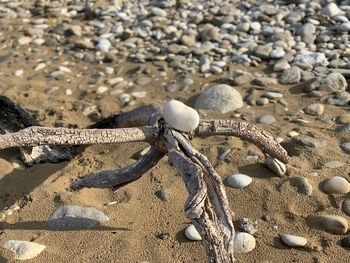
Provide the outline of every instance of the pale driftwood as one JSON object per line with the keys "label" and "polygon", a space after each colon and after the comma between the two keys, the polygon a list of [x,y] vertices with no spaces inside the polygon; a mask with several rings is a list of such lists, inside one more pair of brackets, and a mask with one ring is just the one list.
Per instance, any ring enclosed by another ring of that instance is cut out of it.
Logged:
{"label": "pale driftwood", "polygon": [[[278,144],[274,140],[270,134],[252,124],[230,120],[201,120],[197,129],[190,134],[185,134],[168,127],[161,117],[160,105],[152,104],[134,110],[129,112],[116,115],[98,122],[89,127],[94,129],[76,129],[33,127],[27,128],[14,133],[9,133],[0,136],[0,149],[12,147],[27,147],[22,149],[23,153],[30,149],[29,157],[37,160],[36,155],[45,156],[45,149],[52,155],[52,149],[45,145],[76,145],[100,143],[112,143],[136,141],[145,141],[151,144],[150,150],[135,163],[127,167],[113,171],[102,171],[90,174],[71,183],[71,190],[78,190],[85,187],[110,188],[116,188],[136,180],[150,169],[167,153],[174,167],[179,171],[186,186],[189,196],[185,204],[185,211],[186,215],[196,227],[203,239],[208,257],[210,263],[234,263],[234,240],[235,232],[232,220],[233,213],[230,209],[223,184],[221,179],[207,158],[193,147],[189,141],[189,136],[199,136],[203,137],[215,135],[235,136],[252,143],[256,145],[265,152],[285,163],[289,160],[287,152]],[[134,126],[148,126],[148,127],[124,128]],[[120,128],[118,129],[104,129],[106,128]]]}
{"label": "pale driftwood", "polygon": [[242,122],[231,120],[208,119],[210,120],[201,120],[198,127],[194,132],[194,135],[205,137],[216,135],[222,135],[239,137],[243,140],[247,141],[254,144],[262,150],[262,151],[267,153],[273,157],[285,163],[288,163],[289,159],[288,153],[286,151],[280,144],[276,142],[271,134],[264,130],[252,124],[246,122]]}
{"label": "pale driftwood", "polygon": [[158,161],[166,154],[154,147],[150,147],[152,148],[136,162],[129,166],[120,169],[109,171],[102,171],[90,174],[78,179],[71,184],[71,190],[75,191],[85,187],[90,188],[92,187],[97,188],[112,188],[115,190],[121,186],[122,186],[138,179],[149,170],[158,163]]}
{"label": "pale driftwood", "polygon": [[156,138],[158,129],[151,127],[110,129],[78,129],[56,128],[52,128],[35,126],[33,127],[29,127],[15,133],[8,133],[0,136],[0,149],[16,147],[29,147],[43,145],[78,145],[99,144],[129,142],[142,142],[140,141],[151,142]]}
{"label": "pale driftwood", "polygon": [[165,130],[163,138],[165,144],[168,150],[168,155],[175,168],[179,171],[186,186],[189,196],[185,205],[185,212],[187,216],[195,226],[203,238],[209,262],[214,263],[231,263],[235,261],[234,256],[234,240],[235,232],[232,220],[233,213],[230,208],[227,199],[224,187],[220,177],[215,170],[206,157],[198,152],[181,134],[173,130]]}

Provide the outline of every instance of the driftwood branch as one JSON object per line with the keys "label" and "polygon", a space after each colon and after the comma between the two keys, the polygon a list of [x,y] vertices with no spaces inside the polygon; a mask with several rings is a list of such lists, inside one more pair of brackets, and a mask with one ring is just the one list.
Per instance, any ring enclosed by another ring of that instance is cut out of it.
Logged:
{"label": "driftwood branch", "polygon": [[271,134],[264,130],[252,124],[244,122],[240,122],[232,120],[222,120],[214,119],[212,120],[201,120],[198,127],[194,132],[194,136],[206,137],[216,135],[234,136],[246,141],[253,143],[263,151],[284,163],[288,163],[289,159],[290,159],[287,152],[281,145],[276,142]]}
{"label": "driftwood branch", "polygon": [[206,157],[198,152],[181,134],[175,131],[165,130],[163,138],[164,142],[168,150],[169,157],[175,167],[180,173],[188,191],[189,195],[185,205],[185,213],[199,231],[204,241],[207,254],[210,263],[229,263],[234,262],[234,238],[235,232],[232,220],[232,215],[221,179]]}
{"label": "driftwood branch", "polygon": [[[95,172],[77,180],[71,184],[71,190],[78,190],[85,187],[106,188],[118,188],[139,178],[156,164],[167,153],[172,163],[180,173],[188,191],[189,195],[184,207],[186,215],[196,227],[202,237],[210,263],[234,263],[234,240],[235,232],[232,220],[233,213],[230,209],[221,177],[217,173],[206,156],[197,151],[190,143],[188,135],[204,137],[216,135],[234,136],[255,144],[263,151],[285,163],[289,161],[288,153],[274,140],[271,134],[252,124],[230,120],[200,120],[199,126],[190,134],[182,133],[168,126],[162,118],[160,106],[155,104],[143,106],[130,112],[118,114],[100,121],[92,125],[87,129],[73,129],[37,127],[26,112],[6,98],[0,96],[0,104],[6,107],[0,109],[0,117],[3,116],[4,120],[0,120],[0,128],[5,134],[0,136],[0,149],[15,147],[20,147],[23,158],[27,163],[32,164],[41,160],[46,161],[54,161],[72,157],[75,153],[70,145],[85,145],[94,144],[147,141],[151,146],[150,150],[135,163],[127,167],[115,170]],[[64,154],[66,149],[69,154]]]}
{"label": "driftwood branch", "polygon": [[92,188],[90,187],[99,188],[112,188],[116,189],[124,185],[132,182],[138,179],[149,170],[158,163],[158,162],[166,153],[159,151],[156,147],[151,147],[151,149],[136,162],[129,166],[119,169],[111,171],[101,171],[87,175],[82,178],[78,179],[71,184],[71,190],[75,191],[85,187]]}
{"label": "driftwood branch", "polygon": [[132,128],[108,129],[78,129],[56,128],[39,127],[33,126],[14,133],[10,133],[0,136],[0,149],[16,147],[27,147],[43,145],[76,145],[99,144],[111,143],[132,142],[139,142],[143,141],[150,142],[156,138],[157,134],[157,128],[150,127]]}

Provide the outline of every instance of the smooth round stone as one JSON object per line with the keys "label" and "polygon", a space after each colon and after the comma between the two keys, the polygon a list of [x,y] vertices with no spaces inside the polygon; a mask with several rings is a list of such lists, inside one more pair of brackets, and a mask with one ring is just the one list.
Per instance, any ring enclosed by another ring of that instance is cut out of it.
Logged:
{"label": "smooth round stone", "polygon": [[247,186],[252,182],[252,178],[244,174],[235,174],[227,177],[227,182],[229,186],[236,188],[242,188]]}
{"label": "smooth round stone", "polygon": [[176,100],[172,100],[167,102],[166,102],[163,107],[163,115],[165,120],[169,125],[178,130],[185,132],[190,132],[192,131],[198,126],[199,122],[199,115],[196,110],[195,110],[181,102]]}
{"label": "smooth round stone", "polygon": [[342,12],[338,7],[336,3],[329,3],[328,5],[324,7],[321,11],[321,13],[330,17],[331,17],[341,14]]}
{"label": "smooth round stone", "polygon": [[230,86],[225,84],[217,84],[200,94],[196,100],[195,104],[195,108],[213,111],[215,112],[226,113],[237,109],[243,107],[243,102],[242,98],[240,94],[237,90]]}
{"label": "smooth round stone", "polygon": [[262,106],[263,106],[269,103],[269,99],[265,97],[261,98],[259,98],[256,102],[257,105]]}
{"label": "smooth round stone", "polygon": [[268,168],[273,171],[273,172],[279,176],[283,176],[286,172],[286,165],[280,161],[276,159],[269,156],[267,157],[267,161],[266,163]]}
{"label": "smooth round stone", "polygon": [[269,115],[263,115],[265,116],[261,116],[258,120],[258,123],[262,124],[269,125],[275,122],[276,120],[273,116]]}
{"label": "smooth round stone", "polygon": [[304,247],[306,245],[307,241],[307,239],[302,237],[286,234],[281,234],[280,239],[281,237],[282,242],[286,245],[290,247]]}
{"label": "smooth round stone", "polygon": [[344,194],[349,192],[350,190],[350,184],[345,178],[338,176],[334,176],[326,181],[323,186],[323,190],[328,193],[333,194]]}
{"label": "smooth round stone", "polygon": [[104,52],[108,52],[111,46],[111,44],[109,40],[107,39],[101,39],[98,43],[96,47],[96,50]]}
{"label": "smooth round stone", "polygon": [[201,241],[202,239],[202,238],[198,232],[194,225],[192,225],[188,226],[185,230],[185,234],[186,238],[190,239],[188,240],[197,241]]}
{"label": "smooth round stone", "polygon": [[234,244],[234,252],[237,253],[247,253],[251,251],[255,248],[256,244],[256,240],[255,240],[254,236],[244,232],[237,232],[235,233]]}
{"label": "smooth round stone", "polygon": [[328,232],[336,234],[345,234],[348,230],[348,222],[345,218],[340,216],[326,215],[309,215],[306,219],[312,224],[318,228],[324,229]]}
{"label": "smooth round stone", "polygon": [[350,122],[350,114],[343,114],[337,117],[337,122],[341,124],[349,124]]}
{"label": "smooth round stone", "polygon": [[350,198],[346,198],[343,203],[342,206],[342,208],[345,214],[349,216],[350,216]]}
{"label": "smooth round stone", "polygon": [[136,84],[142,86],[143,86],[149,83],[151,80],[150,78],[145,76],[140,76],[142,77],[138,77],[135,81]]}
{"label": "smooth round stone", "polygon": [[16,240],[9,240],[4,243],[3,248],[5,248],[11,250],[15,252],[15,259],[18,260],[26,260],[34,258],[40,254],[46,247],[46,246],[32,242]]}

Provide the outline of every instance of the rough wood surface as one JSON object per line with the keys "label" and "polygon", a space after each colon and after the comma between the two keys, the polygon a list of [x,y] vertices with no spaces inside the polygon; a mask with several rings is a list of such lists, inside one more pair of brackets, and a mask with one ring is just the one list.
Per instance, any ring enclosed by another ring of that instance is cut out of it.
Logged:
{"label": "rough wood surface", "polygon": [[14,133],[10,133],[0,136],[0,149],[15,147],[28,147],[42,145],[76,145],[99,144],[110,143],[133,142],[138,142],[142,141],[151,142],[156,138],[158,129],[153,127],[131,128],[109,129],[78,129],[56,128],[39,127],[33,126]]}
{"label": "rough wood surface", "polygon": [[207,136],[219,135],[234,136],[246,141],[253,143],[263,151],[284,163],[288,163],[290,158],[287,152],[281,145],[276,142],[271,134],[264,130],[254,125],[249,123],[231,120],[207,119],[209,120],[200,120],[199,126],[197,128],[194,132],[194,136],[209,137]]}

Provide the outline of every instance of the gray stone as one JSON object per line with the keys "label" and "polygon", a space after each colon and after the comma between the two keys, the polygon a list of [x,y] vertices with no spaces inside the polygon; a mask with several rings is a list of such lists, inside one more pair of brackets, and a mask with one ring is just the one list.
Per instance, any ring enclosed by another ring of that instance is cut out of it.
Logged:
{"label": "gray stone", "polygon": [[350,142],[345,142],[347,143],[342,143],[341,146],[342,150],[347,153],[350,154]]}
{"label": "gray stone", "polygon": [[280,82],[283,84],[295,84],[300,82],[301,76],[301,72],[299,68],[294,66],[290,68],[285,70],[282,75],[280,79]]}
{"label": "gray stone", "polygon": [[247,218],[240,218],[237,222],[237,228],[238,231],[247,233],[253,235],[258,231],[257,226],[257,221],[253,222]]}
{"label": "gray stone", "polygon": [[328,5],[324,7],[321,11],[321,13],[330,17],[333,17],[342,13],[342,12],[338,7],[336,3],[329,3]]}
{"label": "gray stone", "polygon": [[195,104],[195,108],[203,109],[212,111],[217,112],[226,113],[237,109],[243,107],[243,101],[241,96],[239,92],[232,87],[228,85],[224,84],[215,84],[207,90],[201,93],[196,100]]}
{"label": "gray stone", "polygon": [[282,192],[286,191],[287,189],[291,187],[293,188],[300,194],[308,196],[311,196],[313,189],[312,185],[309,183],[307,178],[298,176],[294,176],[289,178],[280,185],[279,190]]}
{"label": "gray stone", "polygon": [[73,205],[67,205],[58,208],[52,213],[48,219],[48,224],[51,228],[58,229],[64,228],[65,229],[79,229],[90,228],[94,226],[98,223],[108,221],[109,219],[104,213],[92,207],[84,207]]}
{"label": "gray stone", "polygon": [[327,144],[327,142],[321,139],[317,139],[309,136],[294,136],[293,139],[294,143],[304,146],[308,147],[317,148],[325,147]]}
{"label": "gray stone", "polygon": [[336,161],[331,161],[327,162],[324,166],[325,168],[329,168],[333,169],[340,168],[346,165],[345,164],[344,162]]}
{"label": "gray stone", "polygon": [[324,78],[318,81],[320,82],[319,86],[319,90],[322,91],[334,92],[335,91],[345,91],[348,85],[346,80],[344,76],[342,74],[334,72],[335,73],[331,73]]}
{"label": "gray stone", "polygon": [[272,51],[272,46],[270,45],[264,45],[260,46],[260,45],[255,48],[254,53],[257,57],[264,59],[269,59],[270,57],[270,55]]}
{"label": "gray stone", "polygon": [[258,123],[266,125],[269,125],[275,122],[277,120],[271,115],[263,115],[265,116],[261,116],[258,120]]}
{"label": "gray stone", "polygon": [[312,69],[316,66],[328,66],[329,63],[326,57],[323,53],[313,52],[307,52],[304,54],[300,54],[295,57],[292,63],[304,69]]}
{"label": "gray stone", "polygon": [[314,103],[316,104],[312,104],[308,106],[304,109],[305,113],[311,115],[315,116],[319,116],[323,114],[324,108],[324,106],[323,105],[319,103]]}
{"label": "gray stone", "polygon": [[136,84],[142,86],[143,86],[149,83],[151,80],[149,77],[145,76],[142,76],[138,77],[135,81]]}
{"label": "gray stone", "polygon": [[34,258],[40,254],[46,247],[46,246],[32,242],[16,240],[9,240],[4,243],[3,248],[5,248],[11,250],[15,252],[15,259],[18,260],[26,260]]}

